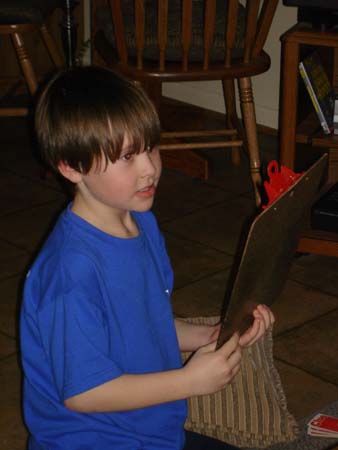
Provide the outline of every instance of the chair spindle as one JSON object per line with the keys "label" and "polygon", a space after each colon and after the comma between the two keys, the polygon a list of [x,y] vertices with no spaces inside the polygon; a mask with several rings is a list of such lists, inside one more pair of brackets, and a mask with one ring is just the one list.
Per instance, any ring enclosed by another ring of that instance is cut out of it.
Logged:
{"label": "chair spindle", "polygon": [[257,29],[257,20],[259,12],[260,0],[250,0],[247,5],[246,20],[246,31],[244,41],[244,63],[248,63],[250,61],[251,57],[253,44],[255,37]]}
{"label": "chair spindle", "polygon": [[141,70],[143,67],[143,50],[145,46],[145,9],[144,0],[135,0],[135,41],[137,52],[137,68]]}
{"label": "chair spindle", "polygon": [[183,56],[182,63],[183,71],[188,71],[189,49],[190,51],[192,36],[192,0],[183,0],[182,9],[182,48]]}
{"label": "chair spindle", "polygon": [[159,65],[160,71],[165,71],[165,53],[167,42],[167,38],[168,16],[168,0],[159,0],[158,3],[158,43],[160,55],[159,61]]}
{"label": "chair spindle", "polygon": [[204,33],[204,48],[203,69],[208,71],[210,56],[210,52],[213,42],[214,32],[215,28],[216,6],[216,0],[207,0],[206,3],[205,10]]}
{"label": "chair spindle", "polygon": [[228,0],[228,7],[226,25],[225,49],[225,67],[231,67],[231,59],[232,49],[234,46],[236,35],[238,17],[239,1],[237,0]]}

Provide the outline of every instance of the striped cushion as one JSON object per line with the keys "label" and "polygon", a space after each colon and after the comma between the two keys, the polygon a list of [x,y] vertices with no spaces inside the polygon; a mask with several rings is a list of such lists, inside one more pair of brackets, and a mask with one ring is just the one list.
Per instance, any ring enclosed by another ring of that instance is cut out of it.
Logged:
{"label": "striped cushion", "polygon": [[[240,447],[250,447],[263,448],[278,442],[286,442],[294,440],[298,434],[298,426],[295,420],[288,410],[280,378],[273,362],[272,339],[272,332],[270,329],[262,339],[243,352],[241,370],[230,385],[223,390],[214,394],[190,398],[188,404],[189,413],[186,425],[186,429],[217,438]],[[215,317],[187,319],[191,323],[216,324],[219,318]],[[181,353],[184,361],[191,355],[187,353]]]}

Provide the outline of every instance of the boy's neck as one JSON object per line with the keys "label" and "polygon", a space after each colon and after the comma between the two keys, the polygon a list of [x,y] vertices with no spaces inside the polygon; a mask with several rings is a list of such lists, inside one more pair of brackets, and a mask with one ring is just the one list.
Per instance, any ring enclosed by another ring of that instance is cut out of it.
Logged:
{"label": "boy's neck", "polygon": [[101,205],[99,207],[90,203],[92,202],[85,201],[80,195],[75,195],[71,209],[74,213],[98,229],[115,237],[128,239],[129,238],[138,237],[139,231],[137,224],[129,211],[117,211],[114,209]]}

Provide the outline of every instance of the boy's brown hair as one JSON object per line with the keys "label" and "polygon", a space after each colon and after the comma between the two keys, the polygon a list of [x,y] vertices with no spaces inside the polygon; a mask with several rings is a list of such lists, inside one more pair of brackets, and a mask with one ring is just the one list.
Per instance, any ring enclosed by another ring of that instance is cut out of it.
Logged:
{"label": "boy's brown hair", "polygon": [[115,162],[120,156],[125,136],[127,135],[133,150],[137,153],[147,148],[152,148],[158,143],[160,134],[160,124],[155,108],[142,89],[107,69],[91,66],[86,67],[77,67],[60,72],[49,81],[39,97],[37,104],[35,116],[35,128],[42,156],[46,163],[57,171],[59,161],[65,161],[70,167],[83,173],[88,173],[94,163],[98,163],[102,160]]}

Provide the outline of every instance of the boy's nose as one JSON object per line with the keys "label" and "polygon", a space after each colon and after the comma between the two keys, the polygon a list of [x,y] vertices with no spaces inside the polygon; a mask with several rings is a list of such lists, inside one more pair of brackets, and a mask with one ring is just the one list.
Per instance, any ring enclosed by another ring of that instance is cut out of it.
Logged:
{"label": "boy's nose", "polygon": [[151,153],[145,151],[139,154],[140,160],[141,172],[142,176],[154,176],[156,173],[156,166],[152,157]]}

